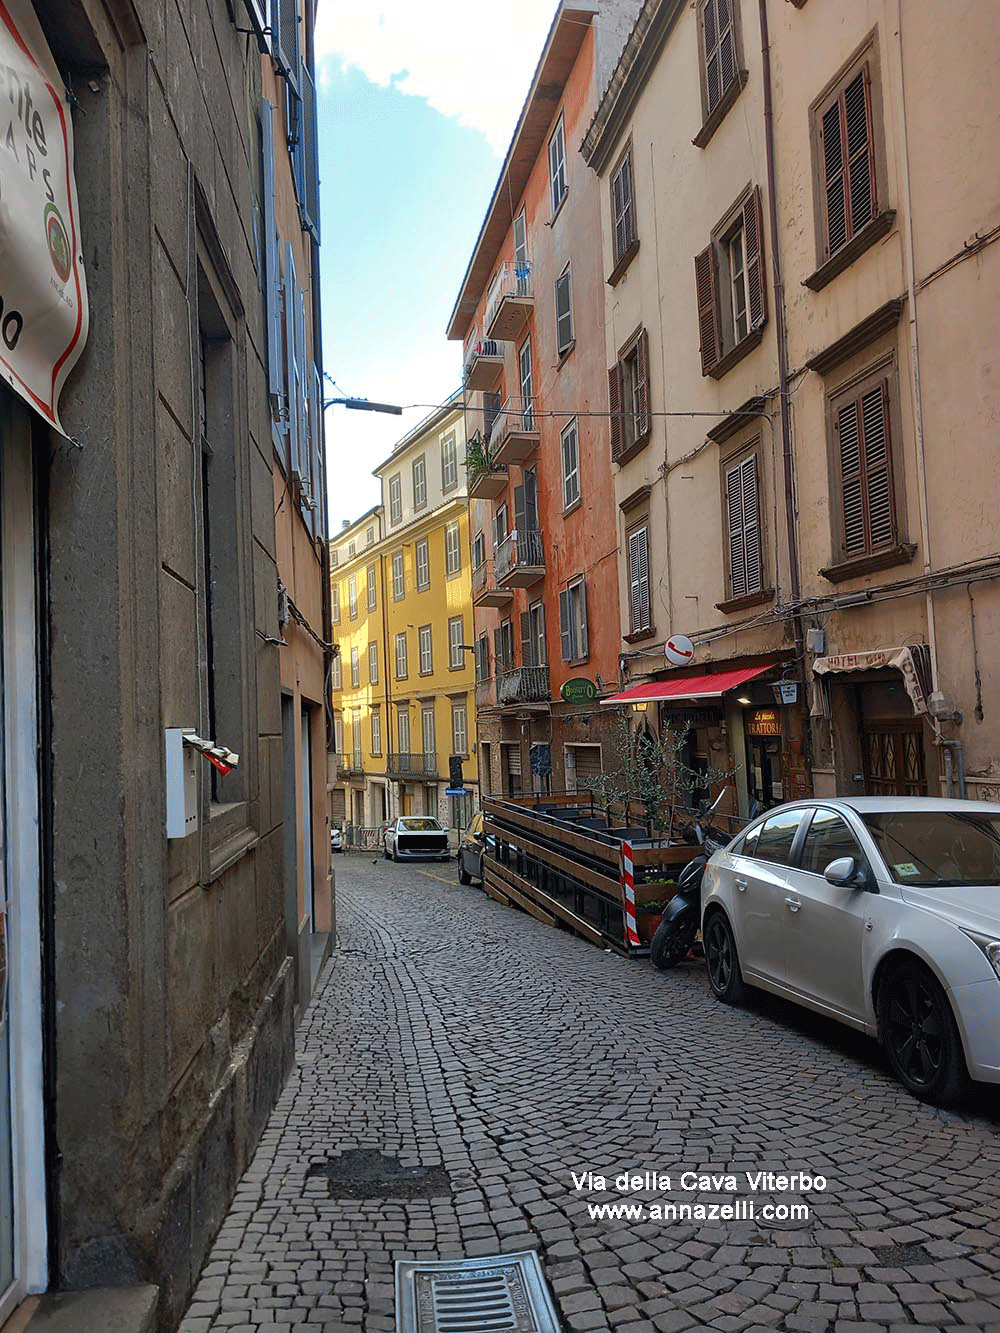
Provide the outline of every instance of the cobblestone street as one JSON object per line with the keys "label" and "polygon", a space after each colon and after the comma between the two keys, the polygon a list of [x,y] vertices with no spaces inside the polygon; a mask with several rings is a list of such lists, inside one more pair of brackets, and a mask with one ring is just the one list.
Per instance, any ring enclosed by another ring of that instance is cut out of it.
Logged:
{"label": "cobblestone street", "polygon": [[[699,1329],[859,1333],[879,1329],[1000,1329],[1000,1115],[996,1090],[983,1089],[960,1114],[937,1111],[917,1103],[892,1080],[875,1044],[762,997],[749,1010],[729,1010],[712,1000],[700,964],[666,974],[595,948],[456,884],[454,864],[415,867],[338,857],[339,944],[298,1034],[297,1064],[218,1237],[182,1332],[358,1329],[381,1333],[394,1329],[393,1264],[399,1258],[461,1258],[532,1248],[538,1250],[565,1329],[647,1333]],[[593,1205],[729,1204],[752,1201],[754,1219],[697,1221],[591,1216]],[[823,1175],[826,1189],[793,1194],[751,1189],[744,1174],[763,1170]],[[670,1175],[669,1187],[619,1192],[614,1178],[624,1171]],[[764,1221],[764,1207],[807,1203],[807,1220]],[[682,1173],[736,1176],[736,1191],[721,1182],[682,1187]],[[394,1187],[391,1160],[424,1173],[403,1173]]]}

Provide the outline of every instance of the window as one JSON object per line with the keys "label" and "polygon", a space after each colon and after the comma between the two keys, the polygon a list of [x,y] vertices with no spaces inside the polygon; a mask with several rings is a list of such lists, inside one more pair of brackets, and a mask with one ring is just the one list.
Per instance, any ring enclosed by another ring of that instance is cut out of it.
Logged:
{"label": "window", "polygon": [[468,740],[467,707],[466,700],[462,700],[453,700],[451,708],[452,714],[452,753],[461,756],[468,755]]}
{"label": "window", "polygon": [[472,563],[474,569],[480,569],[485,562],[486,556],[485,538],[483,533],[480,532],[476,534],[472,547]]}
{"label": "window", "polygon": [[489,679],[489,648],[488,635],[484,633],[478,637],[476,644],[475,665],[477,682],[482,682]]}
{"label": "window", "polygon": [[405,631],[398,633],[395,637],[395,676],[397,680],[403,680],[407,678],[407,639]]}
{"label": "window", "polygon": [[407,755],[410,751],[410,722],[408,705],[399,705],[397,712],[397,724],[398,754]]}
{"label": "window", "polygon": [[418,633],[419,653],[419,674],[424,675],[431,674],[433,670],[432,651],[432,630],[431,625],[419,627]]}
{"label": "window", "polygon": [[374,527],[371,526],[366,529],[366,546],[370,546],[374,544],[375,537],[374,534]]}
{"label": "window", "polygon": [[735,600],[763,591],[763,577],[758,458],[756,451],[737,460],[730,460],[724,467],[724,481],[728,551],[729,597]]}
{"label": "window", "polygon": [[546,665],[547,661],[544,608],[540,601],[532,604],[527,612],[521,613],[520,621],[521,635],[521,651],[522,665],[528,667],[538,667]]}
{"label": "window", "polygon": [[360,683],[359,662],[359,650],[356,646],[351,648],[351,683],[353,688],[358,688]]}
{"label": "window", "polygon": [[353,559],[356,555],[357,548],[356,541],[350,541],[348,548],[348,555],[349,559]]}
{"label": "window", "polygon": [[761,829],[753,854],[759,859],[778,864],[788,864],[793,843],[801,823],[807,812],[805,809],[794,809],[779,813],[766,820]]}
{"label": "window", "polygon": [[649,404],[649,371],[648,332],[643,329],[629,341],[621,353],[618,361],[608,372],[611,427],[612,459],[617,462],[623,462],[648,441],[651,429],[651,416]]}
{"label": "window", "polygon": [[506,502],[498,506],[494,518],[494,542],[495,548],[500,546],[509,534],[509,513]]}
{"label": "window", "polygon": [[549,164],[552,214],[557,212],[567,192],[564,128],[562,115],[549,142]]}
{"label": "window", "polygon": [[332,689],[337,690],[342,689],[342,666],[339,652],[333,656],[332,665]]}
{"label": "window", "polygon": [[533,412],[533,384],[531,346],[529,337],[522,345],[519,351],[519,370],[521,401],[521,426],[524,431],[533,431],[535,427]]}
{"label": "window", "polygon": [[514,654],[513,625],[511,619],[505,619],[494,631],[494,658],[498,674],[503,670],[512,670],[514,666]]}
{"label": "window", "polygon": [[833,471],[838,484],[836,500],[839,517],[839,558],[848,560],[890,550],[899,543],[892,460],[890,409],[890,380],[882,370],[833,397],[831,402],[833,438]]}
{"label": "window", "polygon": [[368,650],[368,665],[369,683],[374,684],[378,682],[378,652],[377,643],[369,643]]}
{"label": "window", "polygon": [[395,525],[401,522],[402,516],[401,483],[401,478],[398,473],[389,478],[389,496],[390,518],[391,523]]}
{"label": "window", "polygon": [[695,271],[702,373],[718,378],[758,343],[767,318],[766,281],[764,266],[762,202],[759,187],[744,194],[714,231],[709,246],[695,258]]}
{"label": "window", "polygon": [[515,265],[518,270],[523,270],[529,263],[527,246],[526,215],[525,209],[523,207],[514,220],[513,232]]}
{"label": "window", "polygon": [[361,734],[361,709],[353,709],[352,714],[352,766],[355,771],[363,770]]}
{"label": "window", "polygon": [[422,539],[416,543],[416,585],[418,592],[428,589],[430,585],[429,558],[429,545],[427,539]]}
{"label": "window", "polygon": [[461,669],[464,665],[464,654],[462,646],[464,640],[463,625],[463,616],[449,618],[448,625],[449,649],[449,669],[454,670]]}
{"label": "window", "polygon": [[611,196],[613,235],[613,258],[615,267],[625,258],[636,241],[636,232],[631,155],[631,145],[629,145],[611,177]]}
{"label": "window", "polygon": [[644,524],[628,532],[628,571],[630,590],[630,621],[632,633],[639,633],[651,628],[648,546],[648,526]]}
{"label": "window", "polygon": [[854,857],[859,869],[866,861],[855,837],[841,816],[833,811],[820,809],[815,811],[803,845],[801,860],[801,869],[807,872],[822,875],[830,862],[843,857]]}
{"label": "window", "polygon": [[426,463],[423,454],[412,463],[412,475],[414,508],[418,510],[424,508],[427,503],[426,470]]}
{"label": "window", "polygon": [[331,548],[331,566],[335,568],[339,565],[339,552],[337,548]]}
{"label": "window", "polygon": [[421,710],[421,723],[424,764],[426,769],[433,771],[436,767],[435,711],[433,705],[424,705]]}
{"label": "window", "polygon": [[876,217],[878,212],[871,64],[866,60],[859,68],[855,65],[849,74],[814,110],[814,134],[817,138],[817,158],[821,205],[821,255],[824,260],[836,255]]}
{"label": "window", "polygon": [[575,419],[561,432],[563,490],[564,512],[577,504],[580,499],[580,489],[578,443],[578,427]]}
{"label": "window", "polygon": [[483,408],[483,440],[488,443],[492,433],[494,424],[499,416],[502,408],[502,394],[496,391],[484,391],[482,396]]}
{"label": "window", "polygon": [[699,0],[699,39],[701,58],[702,107],[705,125],[693,141],[697,147],[704,147],[725,115],[745,81],[745,75],[741,70],[741,56],[738,0]]}
{"label": "window", "polygon": [[456,485],[458,478],[455,433],[451,432],[442,439],[441,449],[442,489],[447,491]]}
{"label": "window", "polygon": [[380,756],[382,752],[381,723],[381,711],[379,706],[374,706],[371,710],[371,752],[373,756]]}
{"label": "window", "polygon": [[392,573],[393,595],[394,601],[402,600],[405,594],[404,571],[404,561],[402,552],[395,552],[392,557]]}
{"label": "window", "polygon": [[377,604],[376,565],[370,565],[367,570],[367,606],[368,610],[376,610]]}
{"label": "window", "polygon": [[555,283],[556,337],[557,352],[560,358],[568,354],[574,343],[572,308],[571,275],[570,268],[568,264]]}
{"label": "window", "polygon": [[450,577],[457,575],[461,570],[460,533],[458,522],[446,526],[445,537],[446,575]]}
{"label": "window", "polygon": [[585,581],[579,580],[560,593],[560,623],[562,660],[569,662],[580,661],[588,657],[587,607]]}
{"label": "window", "polygon": [[349,606],[349,615],[351,620],[356,619],[358,614],[357,582],[356,576],[351,575],[348,582]]}
{"label": "window", "polygon": [[332,587],[332,619],[334,624],[340,624],[341,617],[340,608],[340,585],[335,583]]}

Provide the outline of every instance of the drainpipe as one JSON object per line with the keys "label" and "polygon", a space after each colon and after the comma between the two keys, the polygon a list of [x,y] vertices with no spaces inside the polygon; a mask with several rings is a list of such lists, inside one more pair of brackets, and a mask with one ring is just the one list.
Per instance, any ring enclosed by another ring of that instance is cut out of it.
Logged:
{"label": "drainpipe", "polygon": [[780,261],[774,150],[774,126],[769,41],[766,0],[759,0],[765,137],[771,260],[777,342],[784,490],[790,584],[793,607],[792,621],[797,661],[801,664],[804,679],[804,633],[800,609],[800,578],[794,494],[794,468],[788,386],[788,363],[784,295]]}
{"label": "drainpipe", "polygon": [[[391,666],[389,656],[388,631],[388,610],[386,594],[385,552],[380,552],[378,559],[381,590],[381,609],[382,619],[384,696],[386,705],[385,730],[383,740],[384,752],[386,756],[385,791],[386,805],[386,821],[393,822],[392,780],[389,775],[390,759],[392,753],[393,719],[391,712]],[[385,533],[380,531],[380,540],[384,541]],[[381,529],[381,517],[378,523]]]}

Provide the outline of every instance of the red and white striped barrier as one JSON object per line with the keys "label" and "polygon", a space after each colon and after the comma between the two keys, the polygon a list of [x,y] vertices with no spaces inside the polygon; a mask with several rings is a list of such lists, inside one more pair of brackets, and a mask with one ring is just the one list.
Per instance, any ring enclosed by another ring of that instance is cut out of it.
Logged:
{"label": "red and white striped barrier", "polygon": [[642,947],[637,928],[634,882],[633,851],[630,841],[621,844],[621,882],[623,894],[623,905],[626,947],[630,949]]}

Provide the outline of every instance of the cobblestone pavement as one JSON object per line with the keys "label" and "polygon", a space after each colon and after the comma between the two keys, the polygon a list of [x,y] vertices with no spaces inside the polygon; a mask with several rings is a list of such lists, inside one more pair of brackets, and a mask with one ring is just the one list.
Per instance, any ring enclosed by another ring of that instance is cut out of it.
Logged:
{"label": "cobblestone pavement", "polygon": [[[961,1113],[938,1112],[913,1100],[890,1077],[875,1044],[762,997],[747,1010],[730,1010],[714,1002],[699,964],[668,974],[602,951],[456,884],[453,866],[414,867],[350,858],[337,865],[340,944],[300,1029],[297,1063],[204,1270],[182,1333],[394,1329],[393,1266],[395,1259],[466,1257],[537,1248],[566,1330],[644,1333],[702,1329],[858,1333],[886,1329],[1000,1330],[1000,1090],[985,1090]],[[753,1220],[658,1220],[653,1205],[753,1202]],[[827,1188],[791,1194],[749,1189],[745,1171],[822,1174]],[[635,1192],[616,1191],[615,1176],[649,1170],[671,1178]],[[736,1193],[713,1181],[694,1191],[682,1188],[683,1173],[736,1176]],[[808,1220],[764,1220],[765,1205],[807,1204]],[[591,1207],[611,1202],[646,1208],[643,1218],[591,1216]],[[393,1160],[413,1169],[393,1184]]]}

